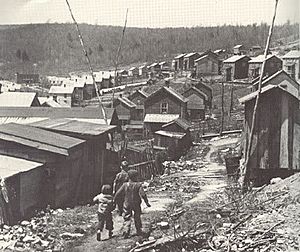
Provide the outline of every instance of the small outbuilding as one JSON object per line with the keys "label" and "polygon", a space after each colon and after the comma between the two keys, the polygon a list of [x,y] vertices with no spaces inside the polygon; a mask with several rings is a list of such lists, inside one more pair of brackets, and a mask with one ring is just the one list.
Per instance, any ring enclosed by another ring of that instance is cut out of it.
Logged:
{"label": "small outbuilding", "polygon": [[192,141],[190,133],[190,129],[191,125],[189,122],[182,118],[178,118],[162,126],[162,129],[155,132],[154,137],[154,142],[155,146],[162,147],[168,149],[168,153],[170,158],[176,160],[186,152],[192,145]]}
{"label": "small outbuilding", "polygon": [[193,53],[189,53],[184,56],[183,61],[183,69],[186,71],[194,70],[195,68],[195,60],[199,58],[200,56],[201,55],[197,52],[191,52]]}
{"label": "small outbuilding", "polygon": [[222,67],[223,76],[225,77],[225,81],[232,81],[235,79],[243,79],[248,78],[248,68],[249,70],[248,62],[250,59],[251,58],[245,55],[235,55],[223,61],[223,69]]}
{"label": "small outbuilding", "polygon": [[184,62],[183,64],[184,60],[184,56],[186,55],[184,52],[183,54],[177,55],[174,59],[172,64],[172,68],[176,71],[181,71],[185,68],[183,66]]}
{"label": "small outbuilding", "polygon": [[[299,157],[300,149],[300,131],[299,89],[295,87],[295,81],[286,74],[282,73],[266,80],[261,92],[260,99],[257,109],[257,117],[254,129],[254,134],[251,155],[250,153],[249,165],[251,173],[251,179],[258,185],[269,182],[272,177],[286,177],[300,170],[300,161]],[[246,154],[250,134],[250,130],[252,122],[253,110],[255,104],[255,100],[258,90],[238,100],[245,105],[244,142],[244,151]]]}
{"label": "small outbuilding", "polygon": [[[255,57],[248,61],[249,68],[248,73],[248,75],[250,79],[254,79],[260,76],[262,68],[263,63],[265,60],[265,59],[264,55],[259,55]],[[272,55],[268,54],[266,59],[264,75],[270,76],[282,69],[282,60],[275,55]]]}

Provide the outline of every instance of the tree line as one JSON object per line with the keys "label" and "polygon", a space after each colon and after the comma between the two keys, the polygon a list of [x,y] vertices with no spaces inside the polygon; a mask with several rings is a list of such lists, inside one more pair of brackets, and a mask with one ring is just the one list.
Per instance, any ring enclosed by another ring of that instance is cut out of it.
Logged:
{"label": "tree line", "polygon": [[[230,49],[237,44],[243,44],[248,48],[254,45],[264,46],[267,36],[269,26],[265,23],[242,26],[227,25],[211,27],[173,28],[127,28],[120,57],[120,64],[123,65],[140,62],[150,62],[156,60],[167,60],[179,53],[195,51],[204,51],[210,49]],[[72,24],[36,24],[7,26],[0,28],[0,58],[3,63],[7,63],[5,67],[0,67],[0,75],[5,71],[17,72],[17,68],[25,64],[30,66],[36,64],[37,70],[44,74],[53,74],[66,73],[70,71],[86,69],[85,60],[82,53],[74,25]],[[88,53],[95,69],[112,66],[121,35],[122,27],[104,26],[81,24],[80,26],[87,48]],[[276,26],[274,32],[273,43],[285,43],[299,38],[299,24],[292,24],[288,23]]]}

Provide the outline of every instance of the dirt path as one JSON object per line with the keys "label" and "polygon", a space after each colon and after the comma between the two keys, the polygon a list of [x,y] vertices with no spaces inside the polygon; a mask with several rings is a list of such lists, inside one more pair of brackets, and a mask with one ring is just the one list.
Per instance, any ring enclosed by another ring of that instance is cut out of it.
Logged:
{"label": "dirt path", "polygon": [[198,177],[204,181],[205,185],[201,187],[201,191],[197,195],[197,196],[187,202],[186,204],[190,204],[203,201],[209,197],[212,194],[225,187],[226,185],[226,167],[220,164],[213,160],[212,156],[213,152],[214,154],[219,148],[230,145],[235,144],[240,140],[237,138],[227,138],[221,139],[215,141],[211,141],[209,145],[210,149],[204,159],[207,163],[207,167],[196,172],[193,175]]}
{"label": "dirt path", "polygon": [[[224,148],[224,146],[235,144],[239,141],[239,138],[227,138],[223,139],[219,139],[215,141],[210,141],[209,144],[210,149],[205,158],[196,157],[190,161],[204,161],[206,167],[193,171],[184,170],[176,174],[187,177],[191,180],[199,180],[203,181],[204,186],[201,186],[200,192],[193,198],[187,201],[185,204],[191,204],[200,202],[208,198],[212,194],[226,185],[226,171],[225,166],[218,163],[213,159],[213,154],[220,148]],[[84,251],[108,251],[121,252],[129,251],[132,245],[138,240],[138,236],[134,236],[136,228],[132,227],[132,232],[133,236],[128,239],[121,238],[123,219],[114,212],[114,237],[107,241],[107,234],[102,238],[105,239],[101,242],[96,241],[96,236],[94,235],[88,237],[81,246],[73,247],[71,251],[79,252]],[[161,214],[171,204],[175,202],[175,200],[170,198],[170,194],[163,192],[154,192],[149,195],[149,200],[151,204],[151,208],[147,208],[143,203],[142,207],[143,211],[142,220],[148,219]],[[95,222],[97,222],[96,215],[95,216]]]}
{"label": "dirt path", "polygon": [[[79,246],[73,248],[69,251],[79,252],[88,251],[86,252],[102,251],[121,252],[128,251],[138,238],[135,234],[134,224],[132,222],[131,235],[130,239],[123,239],[121,235],[122,233],[123,218],[115,212],[113,213],[114,227],[114,235],[112,239],[108,240],[108,236],[107,232],[103,232],[104,234],[102,237],[103,241],[99,243],[96,239],[96,235],[89,236],[84,243]],[[161,195],[151,194],[148,197],[152,207],[148,208],[143,201],[142,206],[142,222],[147,217],[151,216],[151,214],[165,211],[168,205],[175,201],[165,195],[159,194]],[[94,223],[98,222],[95,214]]]}

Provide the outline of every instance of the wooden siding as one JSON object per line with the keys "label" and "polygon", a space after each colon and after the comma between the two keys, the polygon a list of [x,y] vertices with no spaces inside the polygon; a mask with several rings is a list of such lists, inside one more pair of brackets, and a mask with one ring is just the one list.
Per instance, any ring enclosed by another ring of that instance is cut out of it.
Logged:
{"label": "wooden siding", "polygon": [[147,102],[147,104],[145,104],[145,114],[161,114],[161,105],[164,101],[168,103],[168,110],[167,114],[179,114],[181,117],[186,118],[187,108],[187,104],[185,103],[180,102],[175,98],[173,96],[169,95],[167,97],[162,95],[158,95],[154,97],[152,97],[151,101]]}
{"label": "wooden siding", "polygon": [[[269,58],[266,62],[265,69],[265,73],[263,74],[270,76],[282,69],[282,62],[279,58],[275,57],[271,57],[273,58]],[[248,76],[251,78],[255,78],[260,75],[262,66],[262,63],[251,63],[251,62],[249,63]],[[253,75],[253,73],[254,69],[258,69],[257,75]]]}
{"label": "wooden siding", "polygon": [[210,57],[209,57],[198,61],[197,63],[196,61],[196,72],[198,76],[203,75],[217,75],[218,73],[219,63],[217,59]]}
{"label": "wooden siding", "polygon": [[[297,115],[300,113],[298,100],[286,92],[276,89],[262,95],[257,111],[258,115],[254,131],[253,144],[249,162],[251,170],[260,169],[270,169],[274,170],[278,169],[293,170],[299,170],[300,132],[300,124]],[[245,150],[247,150],[248,140],[250,132],[251,123],[254,104],[254,99],[245,104],[245,135],[246,139],[245,144]]]}

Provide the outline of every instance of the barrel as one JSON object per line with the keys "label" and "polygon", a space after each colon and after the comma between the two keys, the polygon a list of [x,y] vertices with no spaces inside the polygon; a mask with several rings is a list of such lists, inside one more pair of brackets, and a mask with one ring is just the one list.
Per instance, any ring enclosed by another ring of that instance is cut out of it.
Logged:
{"label": "barrel", "polygon": [[225,157],[225,163],[226,167],[227,175],[229,178],[238,178],[239,172],[239,168],[241,156],[227,156],[229,157]]}

